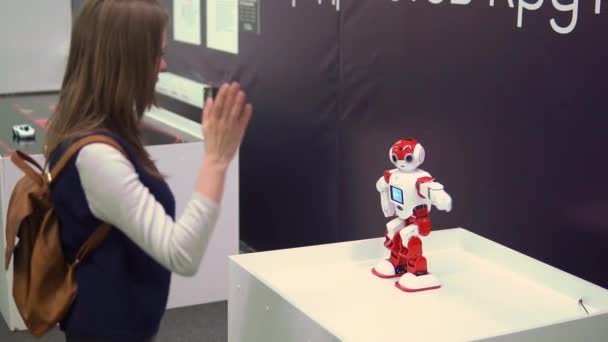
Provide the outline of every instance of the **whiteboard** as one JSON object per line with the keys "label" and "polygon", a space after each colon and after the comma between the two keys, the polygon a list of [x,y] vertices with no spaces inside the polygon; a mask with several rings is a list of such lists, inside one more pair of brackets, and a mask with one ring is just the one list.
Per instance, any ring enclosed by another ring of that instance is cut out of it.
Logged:
{"label": "whiteboard", "polygon": [[2,47],[0,51],[0,94],[48,91],[58,91],[60,87],[67,60],[71,27],[71,0],[0,0],[0,43]]}

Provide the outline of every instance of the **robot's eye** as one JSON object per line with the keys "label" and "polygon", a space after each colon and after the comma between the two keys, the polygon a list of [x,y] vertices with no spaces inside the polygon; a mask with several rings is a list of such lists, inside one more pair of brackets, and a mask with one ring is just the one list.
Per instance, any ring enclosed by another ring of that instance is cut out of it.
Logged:
{"label": "robot's eye", "polygon": [[405,159],[407,162],[412,162],[413,158],[413,156],[411,155],[407,155]]}
{"label": "robot's eye", "polygon": [[394,153],[391,157],[392,161],[396,163],[397,162],[397,158],[395,154]]}

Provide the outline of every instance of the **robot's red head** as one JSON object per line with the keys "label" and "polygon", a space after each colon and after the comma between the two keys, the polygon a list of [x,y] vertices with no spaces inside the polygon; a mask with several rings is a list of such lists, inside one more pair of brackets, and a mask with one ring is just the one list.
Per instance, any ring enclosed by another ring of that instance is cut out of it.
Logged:
{"label": "robot's red head", "polygon": [[416,168],[424,162],[425,154],[424,149],[418,141],[414,139],[405,138],[394,143],[389,152],[391,161],[401,170],[412,170]]}
{"label": "robot's red head", "polygon": [[[414,150],[418,142],[414,139],[409,139],[405,139],[399,140],[393,144],[392,149],[392,154],[391,158],[394,163],[400,160],[412,161],[413,157]],[[407,157],[410,160],[406,160]]]}

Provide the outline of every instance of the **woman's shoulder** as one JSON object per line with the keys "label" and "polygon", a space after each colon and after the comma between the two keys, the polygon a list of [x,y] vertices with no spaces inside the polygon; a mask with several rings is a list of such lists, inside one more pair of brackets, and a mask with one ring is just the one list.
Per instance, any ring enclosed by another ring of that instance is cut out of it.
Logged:
{"label": "woman's shoulder", "polygon": [[87,145],[81,148],[75,160],[76,167],[79,173],[84,172],[88,173],[109,172],[113,172],[117,170],[124,170],[130,172],[134,171],[134,166],[127,156],[113,146],[105,143],[99,143],[95,142]]}
{"label": "woman's shoulder", "polygon": [[[121,137],[113,133],[106,131],[99,131],[80,135],[67,139],[58,145],[56,149],[50,154],[49,165],[52,166],[56,163],[74,146],[81,142],[85,138],[93,139],[86,144],[75,150],[71,158],[73,160],[77,159],[84,149],[89,154],[98,154],[103,156],[105,154],[110,153],[110,155],[123,155],[126,159],[131,159],[132,154],[128,145]],[[101,137],[102,139],[95,140],[94,137]]]}

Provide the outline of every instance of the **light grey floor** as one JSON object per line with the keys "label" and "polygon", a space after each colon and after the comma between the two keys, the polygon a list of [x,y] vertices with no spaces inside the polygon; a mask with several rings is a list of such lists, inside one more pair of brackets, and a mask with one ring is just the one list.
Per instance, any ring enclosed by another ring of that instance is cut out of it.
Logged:
{"label": "light grey floor", "polygon": [[[168,310],[163,319],[157,341],[160,342],[222,342],[227,341],[227,301],[220,302],[175,309]],[[45,337],[38,339],[26,332],[15,332],[9,331],[3,319],[0,316],[0,341],[5,342],[32,342],[36,341],[45,342],[64,342],[63,334],[56,328]]]}

